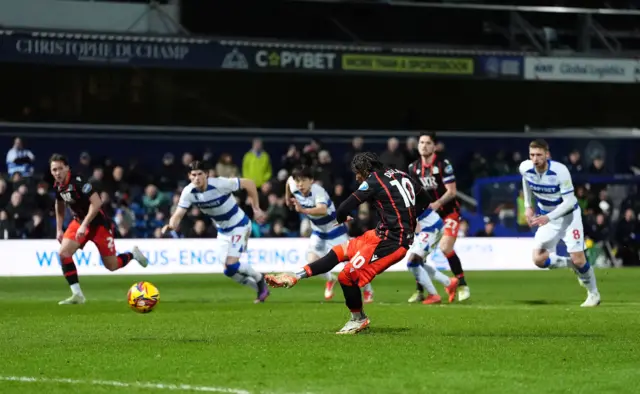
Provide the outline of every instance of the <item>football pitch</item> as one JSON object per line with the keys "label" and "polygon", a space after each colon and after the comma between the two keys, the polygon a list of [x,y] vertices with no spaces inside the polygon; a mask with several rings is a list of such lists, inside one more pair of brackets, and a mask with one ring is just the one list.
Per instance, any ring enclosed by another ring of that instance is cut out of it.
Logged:
{"label": "football pitch", "polygon": [[[371,320],[371,330],[356,336],[334,335],[349,318],[338,287],[333,301],[324,302],[322,279],[305,280],[293,289],[273,289],[267,304],[253,305],[254,294],[221,275],[116,276],[80,277],[88,304],[60,306],[56,303],[70,294],[64,278],[0,278],[0,393],[183,393],[194,392],[247,393],[623,393],[636,393],[640,368],[640,305],[638,288],[640,270],[596,270],[603,302],[598,308],[579,308],[587,295],[570,270],[514,272],[468,272],[473,297],[465,304],[434,306],[406,303],[415,285],[409,272],[384,274],[374,281],[375,303],[365,308]],[[129,310],[125,296],[130,285],[139,280],[151,281],[160,289],[161,301],[153,313],[142,315]]]}

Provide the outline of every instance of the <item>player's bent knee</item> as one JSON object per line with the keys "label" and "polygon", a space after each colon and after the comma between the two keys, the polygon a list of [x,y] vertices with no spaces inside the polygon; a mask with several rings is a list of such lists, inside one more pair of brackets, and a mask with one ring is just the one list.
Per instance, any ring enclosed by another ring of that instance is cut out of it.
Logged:
{"label": "player's bent knee", "polygon": [[423,259],[419,256],[415,254],[411,254],[408,259],[407,262],[407,267],[417,267],[423,264]]}
{"label": "player's bent knee", "polygon": [[443,254],[447,255],[453,252],[454,245],[455,241],[455,238],[446,236],[443,236],[439,244],[439,247],[443,253]]}
{"label": "player's bent knee", "polygon": [[240,266],[240,263],[238,262],[234,262],[236,263],[226,265],[224,271],[223,270],[224,274],[225,275],[229,277],[233,277],[238,271]]}
{"label": "player's bent knee", "polygon": [[546,268],[548,264],[546,264],[546,262],[549,257],[549,256],[546,250],[534,250],[532,254],[532,260],[535,265],[540,268]]}
{"label": "player's bent knee", "polygon": [[106,257],[102,257],[103,266],[108,270],[112,272],[117,270],[118,268],[118,264],[117,257],[115,256],[108,256]]}
{"label": "player's bent knee", "polygon": [[343,270],[339,273],[338,278],[338,280],[341,285],[348,286],[353,286],[354,284],[351,277],[350,276],[345,270]]}
{"label": "player's bent knee", "polygon": [[62,249],[62,250],[59,251],[59,255],[61,259],[65,259],[73,257],[73,253],[67,250]]}
{"label": "player's bent knee", "polygon": [[587,261],[584,252],[579,252],[577,253],[570,253],[571,258],[571,262],[577,267],[581,267],[585,265]]}

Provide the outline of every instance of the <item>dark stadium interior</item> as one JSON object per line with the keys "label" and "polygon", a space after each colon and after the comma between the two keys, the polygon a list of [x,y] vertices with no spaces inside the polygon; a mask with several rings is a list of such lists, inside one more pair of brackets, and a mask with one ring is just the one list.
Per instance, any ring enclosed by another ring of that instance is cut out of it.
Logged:
{"label": "dark stadium interior", "polygon": [[[640,113],[636,110],[640,92],[633,84],[579,84],[521,81],[446,79],[434,79],[427,77],[353,76],[275,72],[245,73],[238,71],[197,71],[54,67],[4,64],[0,66],[0,83],[14,94],[0,98],[0,118],[11,121],[31,121],[206,126],[306,128],[310,122],[322,129],[416,130],[422,128],[453,130],[522,131],[525,125],[534,128],[575,127],[586,125],[593,127],[632,127],[640,122]],[[24,89],[28,85],[38,89]]]}
{"label": "dark stadium interior", "polygon": [[[381,1],[349,2],[282,1],[277,3],[252,0],[228,0],[212,2],[189,0],[183,3],[182,23],[190,32],[197,34],[230,37],[285,39],[295,41],[337,42],[363,45],[381,43],[402,46],[419,45],[448,52],[465,49],[540,52],[541,48],[536,46],[527,34],[527,29],[543,47],[555,50],[584,50],[581,39],[585,22],[602,29],[606,42],[618,43],[628,50],[640,50],[640,33],[637,28],[637,15],[588,15],[571,12],[512,12],[504,8],[463,8],[433,7],[444,2],[407,2],[400,6]],[[552,5],[587,7],[591,5],[604,7],[616,2],[583,1],[567,2],[543,2]],[[593,42],[590,49],[606,56],[606,46],[596,38],[601,33],[589,30]],[[499,4],[498,0],[473,3]],[[256,9],[256,13],[246,13],[247,8]],[[629,1],[624,5],[631,6],[635,2]],[[426,6],[409,6],[418,3]]]}

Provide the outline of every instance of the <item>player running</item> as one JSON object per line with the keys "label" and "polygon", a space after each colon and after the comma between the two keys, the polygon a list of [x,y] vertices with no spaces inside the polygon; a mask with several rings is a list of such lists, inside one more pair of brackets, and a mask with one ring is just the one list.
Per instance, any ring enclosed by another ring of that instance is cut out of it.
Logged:
{"label": "player running", "polygon": [[[458,280],[458,300],[463,301],[470,298],[470,291],[466,282],[463,269],[459,258],[454,250],[460,223],[460,205],[456,197],[457,190],[454,169],[450,162],[436,153],[435,148],[437,141],[435,132],[422,132],[419,137],[418,151],[420,155],[420,159],[410,164],[408,172],[415,181],[419,182],[427,193],[432,201],[429,207],[438,213],[444,221],[444,231],[439,246],[448,261],[451,271]],[[408,301],[413,303],[425,300],[423,286],[418,282],[416,291]]]}
{"label": "player running", "polygon": [[[585,302],[580,305],[584,307],[594,307],[600,304],[600,295],[597,288],[594,270],[586,259],[583,227],[581,211],[574,193],[571,175],[564,164],[548,159],[549,145],[543,140],[535,140],[529,144],[529,159],[522,162],[519,169],[522,179],[524,199],[525,213],[530,226],[540,228],[536,231],[534,239],[533,261],[539,268],[560,268],[571,266],[577,274],[580,284],[587,289],[588,294]],[[566,245],[570,258],[559,256],[553,252],[561,238]],[[536,198],[538,207],[541,215],[535,217],[532,205],[532,195]]]}
{"label": "player running", "polygon": [[[418,227],[414,237],[413,243],[408,251],[407,266],[414,276],[417,284],[427,291],[428,296],[422,299],[422,303],[426,305],[437,304],[441,303],[441,298],[433,284],[432,278],[444,285],[450,303],[454,302],[459,281],[456,277],[449,278],[438,270],[427,261],[426,257],[433,252],[442,238],[444,223],[438,214],[430,208],[426,208],[418,217]],[[420,292],[418,297],[423,296]]]}
{"label": "player running", "polygon": [[192,205],[198,207],[200,211],[211,218],[218,230],[218,241],[220,245],[219,255],[225,266],[224,274],[238,283],[252,288],[258,294],[255,303],[264,302],[270,294],[262,274],[255,271],[250,265],[239,263],[240,255],[247,250],[248,239],[251,232],[251,222],[244,212],[238,206],[232,193],[242,188],[247,191],[254,213],[254,218],[258,221],[264,220],[264,215],[258,204],[258,194],[255,183],[251,179],[237,178],[208,177],[204,163],[200,161],[194,161],[189,166],[189,175],[191,183],[183,189],[177,207],[168,224],[163,227],[162,232],[177,230],[182,219]]}
{"label": "player running", "polygon": [[[95,189],[93,185],[82,176],[72,173],[65,155],[55,154],[49,159],[50,171],[55,181],[54,186],[56,197],[55,203],[57,239],[61,244],[59,252],[59,256],[63,273],[72,291],[72,296],[58,303],[62,304],[83,304],[86,300],[79,283],[78,272],[72,256],[79,249],[83,249],[88,241],[93,242],[99,251],[104,266],[110,271],[115,271],[126,266],[131,260],[135,260],[143,267],[148,266],[148,260],[135,246],[131,253],[123,253],[116,256],[116,251],[112,223],[102,210],[102,202],[99,196],[99,191]],[[63,233],[63,225],[66,206],[74,216],[67,229]]]}
{"label": "player running", "polygon": [[339,263],[347,262],[338,277],[347,305],[351,312],[351,318],[337,334],[355,334],[369,328],[370,320],[364,312],[360,288],[371,282],[376,276],[403,259],[412,240],[416,224],[416,217],[428,204],[428,195],[414,184],[408,174],[395,169],[385,169],[377,156],[372,153],[366,152],[354,155],[351,167],[357,179],[361,183],[357,191],[341,204],[336,212],[336,222],[341,223],[351,219],[348,215],[365,201],[376,207],[381,220],[375,230],[369,230],[362,235],[332,248],[327,255],[305,266],[303,270],[294,274],[286,274],[266,275],[267,282],[274,287],[293,287],[299,280],[328,272]]}
{"label": "player running", "polygon": [[[294,207],[296,211],[307,216],[311,222],[312,232],[309,242],[309,249],[307,255],[307,263],[311,263],[328,253],[332,248],[348,241],[346,224],[337,224],[336,219],[336,209],[327,192],[319,185],[314,183],[313,170],[309,167],[304,166],[294,169],[285,189],[287,204]],[[333,299],[334,286],[338,279],[330,271],[323,274],[326,284],[324,296],[326,300]],[[371,284],[367,284],[363,289],[364,303],[370,303],[374,300]]]}

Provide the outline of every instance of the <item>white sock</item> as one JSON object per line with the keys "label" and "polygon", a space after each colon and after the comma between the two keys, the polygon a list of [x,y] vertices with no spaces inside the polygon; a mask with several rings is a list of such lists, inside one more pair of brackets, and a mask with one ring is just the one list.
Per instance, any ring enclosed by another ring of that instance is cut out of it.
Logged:
{"label": "white sock", "polygon": [[262,278],[262,274],[258,273],[249,266],[247,265],[243,265],[238,262],[225,266],[224,274],[229,277],[233,280],[240,284],[251,288],[258,292],[257,284]]}
{"label": "white sock", "polygon": [[451,283],[450,278],[435,268],[428,264],[425,264],[425,269],[431,278],[437,281],[446,287],[448,287]]}
{"label": "white sock", "polygon": [[245,263],[240,263],[240,265],[238,269],[238,273],[251,277],[256,283],[262,280],[262,274],[256,271],[249,265]]}
{"label": "white sock", "polygon": [[336,276],[331,272],[328,272],[321,275],[327,280],[325,281],[332,282],[336,280]]}
{"label": "white sock", "polygon": [[83,293],[79,284],[80,283],[77,283],[70,285],[71,290],[73,295],[83,295]]}
{"label": "white sock", "polygon": [[251,277],[244,277],[246,278],[244,283],[242,283],[242,284],[252,288],[253,290],[257,292],[258,290],[258,286],[256,281]]}
{"label": "white sock", "polygon": [[409,269],[413,274],[417,282],[420,283],[423,287],[429,294],[436,295],[438,294],[436,289],[432,282],[430,277],[423,265],[416,266],[410,266]]}
{"label": "white sock", "polygon": [[363,291],[368,291],[373,293],[373,289],[371,283],[366,284],[363,288]]}
{"label": "white sock", "polygon": [[589,293],[598,293],[597,285],[596,280],[595,273],[593,269],[587,261],[586,263],[582,268],[578,268],[575,264],[571,263],[572,266],[578,277],[580,281],[587,289]]}
{"label": "white sock", "polygon": [[545,261],[545,266],[550,269],[559,268],[564,268],[571,264],[571,259],[568,257],[559,256],[555,253],[549,253],[549,256],[546,262]]}
{"label": "white sock", "polygon": [[258,289],[257,282],[250,276],[249,276],[238,272],[231,276],[230,277],[230,278],[240,284],[251,288],[256,291],[258,291]]}

